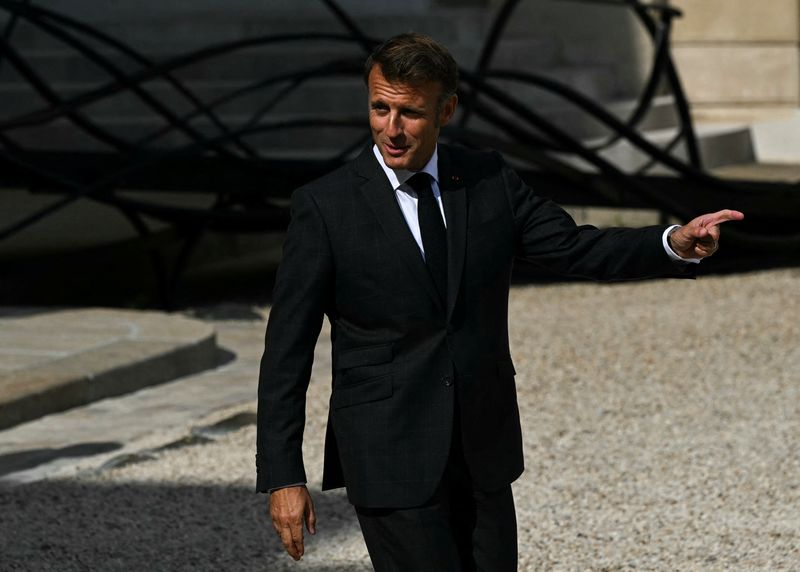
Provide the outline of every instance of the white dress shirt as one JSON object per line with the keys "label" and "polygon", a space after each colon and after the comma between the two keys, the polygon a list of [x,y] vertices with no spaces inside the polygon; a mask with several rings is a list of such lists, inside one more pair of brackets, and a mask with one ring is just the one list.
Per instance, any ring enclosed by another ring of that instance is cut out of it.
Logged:
{"label": "white dress shirt", "polygon": [[[396,198],[409,228],[424,259],[424,250],[418,218],[418,195],[406,182],[417,172],[405,170],[388,168],[385,163],[376,145],[373,145],[373,151],[374,155],[383,169],[395,193]],[[419,172],[425,172],[431,176],[431,186],[435,200],[436,199],[446,228],[446,217],[444,212],[438,180],[438,146],[429,161]]]}
{"label": "white dress shirt", "polygon": [[[404,183],[417,172],[399,169],[395,170],[386,165],[377,145],[373,145],[373,152],[379,164],[382,168],[395,192],[395,196],[410,230],[424,258],[424,249],[419,226],[417,210],[418,200],[417,193],[408,185]],[[446,228],[446,218],[442,203],[438,180],[438,145],[430,160],[420,171],[428,174],[432,177],[431,185],[434,196],[439,206]],[[662,235],[662,244],[669,257],[674,260],[686,263],[699,263],[701,259],[697,258],[686,259],[681,257],[670,248],[668,241],[668,236],[673,229],[681,227],[678,225],[672,225],[666,229]]]}

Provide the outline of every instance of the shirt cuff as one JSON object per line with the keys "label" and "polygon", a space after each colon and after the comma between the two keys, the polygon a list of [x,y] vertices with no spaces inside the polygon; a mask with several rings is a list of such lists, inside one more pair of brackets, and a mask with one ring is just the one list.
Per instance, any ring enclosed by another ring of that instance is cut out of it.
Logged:
{"label": "shirt cuff", "polygon": [[293,487],[298,486],[304,486],[307,484],[304,480],[303,482],[299,482],[280,486],[269,489],[267,492],[271,494],[275,491],[285,488]]}
{"label": "shirt cuff", "polygon": [[683,258],[673,251],[669,244],[668,237],[671,232],[682,225],[672,225],[666,229],[662,235],[662,244],[667,254],[672,260],[683,263],[692,263],[697,264],[701,262],[702,258]]}

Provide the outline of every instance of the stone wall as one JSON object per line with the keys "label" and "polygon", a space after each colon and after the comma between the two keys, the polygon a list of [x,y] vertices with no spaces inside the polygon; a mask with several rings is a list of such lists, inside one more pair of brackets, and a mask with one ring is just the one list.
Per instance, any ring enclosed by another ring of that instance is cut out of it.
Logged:
{"label": "stone wall", "polygon": [[800,0],[769,0],[761,2],[750,0],[672,0],[671,4],[685,12],[683,17],[676,22],[674,33],[674,55],[696,117],[701,120],[742,121],[776,120],[794,116],[800,107]]}
{"label": "stone wall", "polygon": [[[674,24],[674,54],[698,120],[756,120],[784,118],[800,108],[800,0],[668,0],[685,14]],[[572,78],[577,68],[584,68],[576,85],[604,83],[601,90],[588,89],[591,95],[606,99],[626,98],[638,92],[652,56],[651,44],[627,9],[562,0],[526,0],[520,3],[497,55],[504,64],[523,64],[540,69],[569,69]],[[63,11],[107,29],[107,24],[122,38],[140,46],[149,39],[159,46],[185,49],[191,44],[274,31],[271,20],[323,20],[330,24],[331,31],[340,29],[320,1],[230,0],[222,4],[217,0],[148,0],[133,3],[120,0],[39,0],[38,4]],[[357,0],[338,0],[345,9],[366,18],[389,14],[392,21],[400,12],[417,18],[439,8],[498,8],[505,0],[406,0],[402,4]],[[444,34],[442,40],[453,42],[463,64],[471,65],[484,30],[470,22],[454,42],[453,33]],[[367,33],[379,31],[366,22]],[[151,27],[150,37],[141,31]],[[488,11],[483,24],[489,25]]]}
{"label": "stone wall", "polygon": [[[652,57],[652,45],[644,30],[628,8],[582,2],[543,0],[525,0],[519,3],[509,24],[498,54],[501,59],[508,61],[508,52],[528,48],[523,59],[528,66],[542,68],[582,68],[601,73],[613,84],[611,92],[602,94],[600,98],[606,100],[631,97],[639,93]],[[487,5],[498,9],[506,0],[488,0]]]}

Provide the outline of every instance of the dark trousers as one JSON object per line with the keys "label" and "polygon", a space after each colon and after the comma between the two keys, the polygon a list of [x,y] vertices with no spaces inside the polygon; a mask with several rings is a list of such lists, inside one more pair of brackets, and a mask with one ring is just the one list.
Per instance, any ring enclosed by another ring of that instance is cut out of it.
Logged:
{"label": "dark trousers", "polygon": [[397,509],[355,507],[357,515],[375,572],[466,572],[471,571],[504,572],[517,570],[517,542],[515,508],[510,484],[493,492],[475,491],[462,453],[460,433],[454,430],[453,442],[443,478],[433,498],[420,507]]}

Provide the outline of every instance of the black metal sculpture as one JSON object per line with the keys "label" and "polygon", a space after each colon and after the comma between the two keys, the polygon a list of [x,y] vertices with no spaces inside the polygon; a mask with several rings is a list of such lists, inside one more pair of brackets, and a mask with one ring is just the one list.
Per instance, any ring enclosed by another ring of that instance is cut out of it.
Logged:
{"label": "black metal sculpture", "polygon": [[[215,45],[157,63],[119,40],[81,22],[23,0],[0,0],[0,8],[10,15],[0,41],[0,65],[11,66],[46,105],[37,110],[0,119],[0,184],[60,193],[53,203],[0,229],[0,240],[9,238],[78,200],[93,200],[117,208],[143,238],[151,233],[144,216],[168,223],[178,229],[185,242],[175,264],[167,268],[157,248],[152,250],[153,267],[159,279],[164,303],[168,304],[199,237],[205,232],[262,232],[285,228],[288,220],[287,199],[292,189],[340,164],[370,140],[361,114],[333,119],[311,115],[291,120],[277,120],[269,113],[307,82],[323,77],[360,77],[364,57],[379,40],[367,36],[334,0],[321,0],[345,32],[271,35]],[[492,57],[519,0],[507,0],[498,12],[474,70],[462,69],[462,114],[458,122],[444,131],[445,136],[466,145],[494,147],[525,165],[521,175],[564,203],[648,207],[685,219],[700,211],[721,205],[746,211],[756,221],[728,235],[737,245],[798,253],[800,238],[795,226],[800,214],[800,194],[796,186],[729,182],[704,172],[686,97],[670,54],[670,31],[677,9],[635,0],[579,0],[631,9],[652,40],[654,48],[649,77],[630,116],[623,121],[571,87],[535,73],[492,68]],[[335,42],[354,46],[353,58],[329,61],[316,66],[266,76],[211,100],[202,100],[175,73],[187,66],[257,46],[282,46],[300,43]],[[62,97],[14,47],[14,31],[20,20],[69,47],[107,75],[108,81],[71,97]],[[599,144],[589,146],[496,85],[497,80],[516,82],[551,92],[607,127],[610,135]],[[255,135],[313,127],[335,127],[342,130],[343,147],[331,157],[288,159],[269,155],[250,142]],[[136,139],[100,126],[86,109],[124,91],[133,95],[165,124]],[[48,125],[63,120],[105,150],[48,152],[21,145],[18,134],[24,130]],[[678,134],[661,149],[637,131],[663,85],[671,92],[679,121]],[[215,199],[210,209],[191,208],[124,196],[121,190],[153,188],[207,193]],[[638,170],[627,173],[601,156],[600,152],[623,139],[650,159]],[[225,124],[218,112],[220,107],[252,94],[264,92],[263,106],[238,125]],[[180,113],[151,93],[148,82],[166,81],[191,109]],[[472,126],[477,117],[503,135],[483,133]],[[668,168],[675,176],[648,176],[655,165]],[[167,146],[162,141],[179,132],[187,143]],[[579,157],[590,168],[578,170],[565,156]],[[196,128],[196,119],[203,118],[214,132]],[[688,162],[673,154],[680,145],[686,150]],[[125,71],[115,61],[123,57],[134,69]]]}

